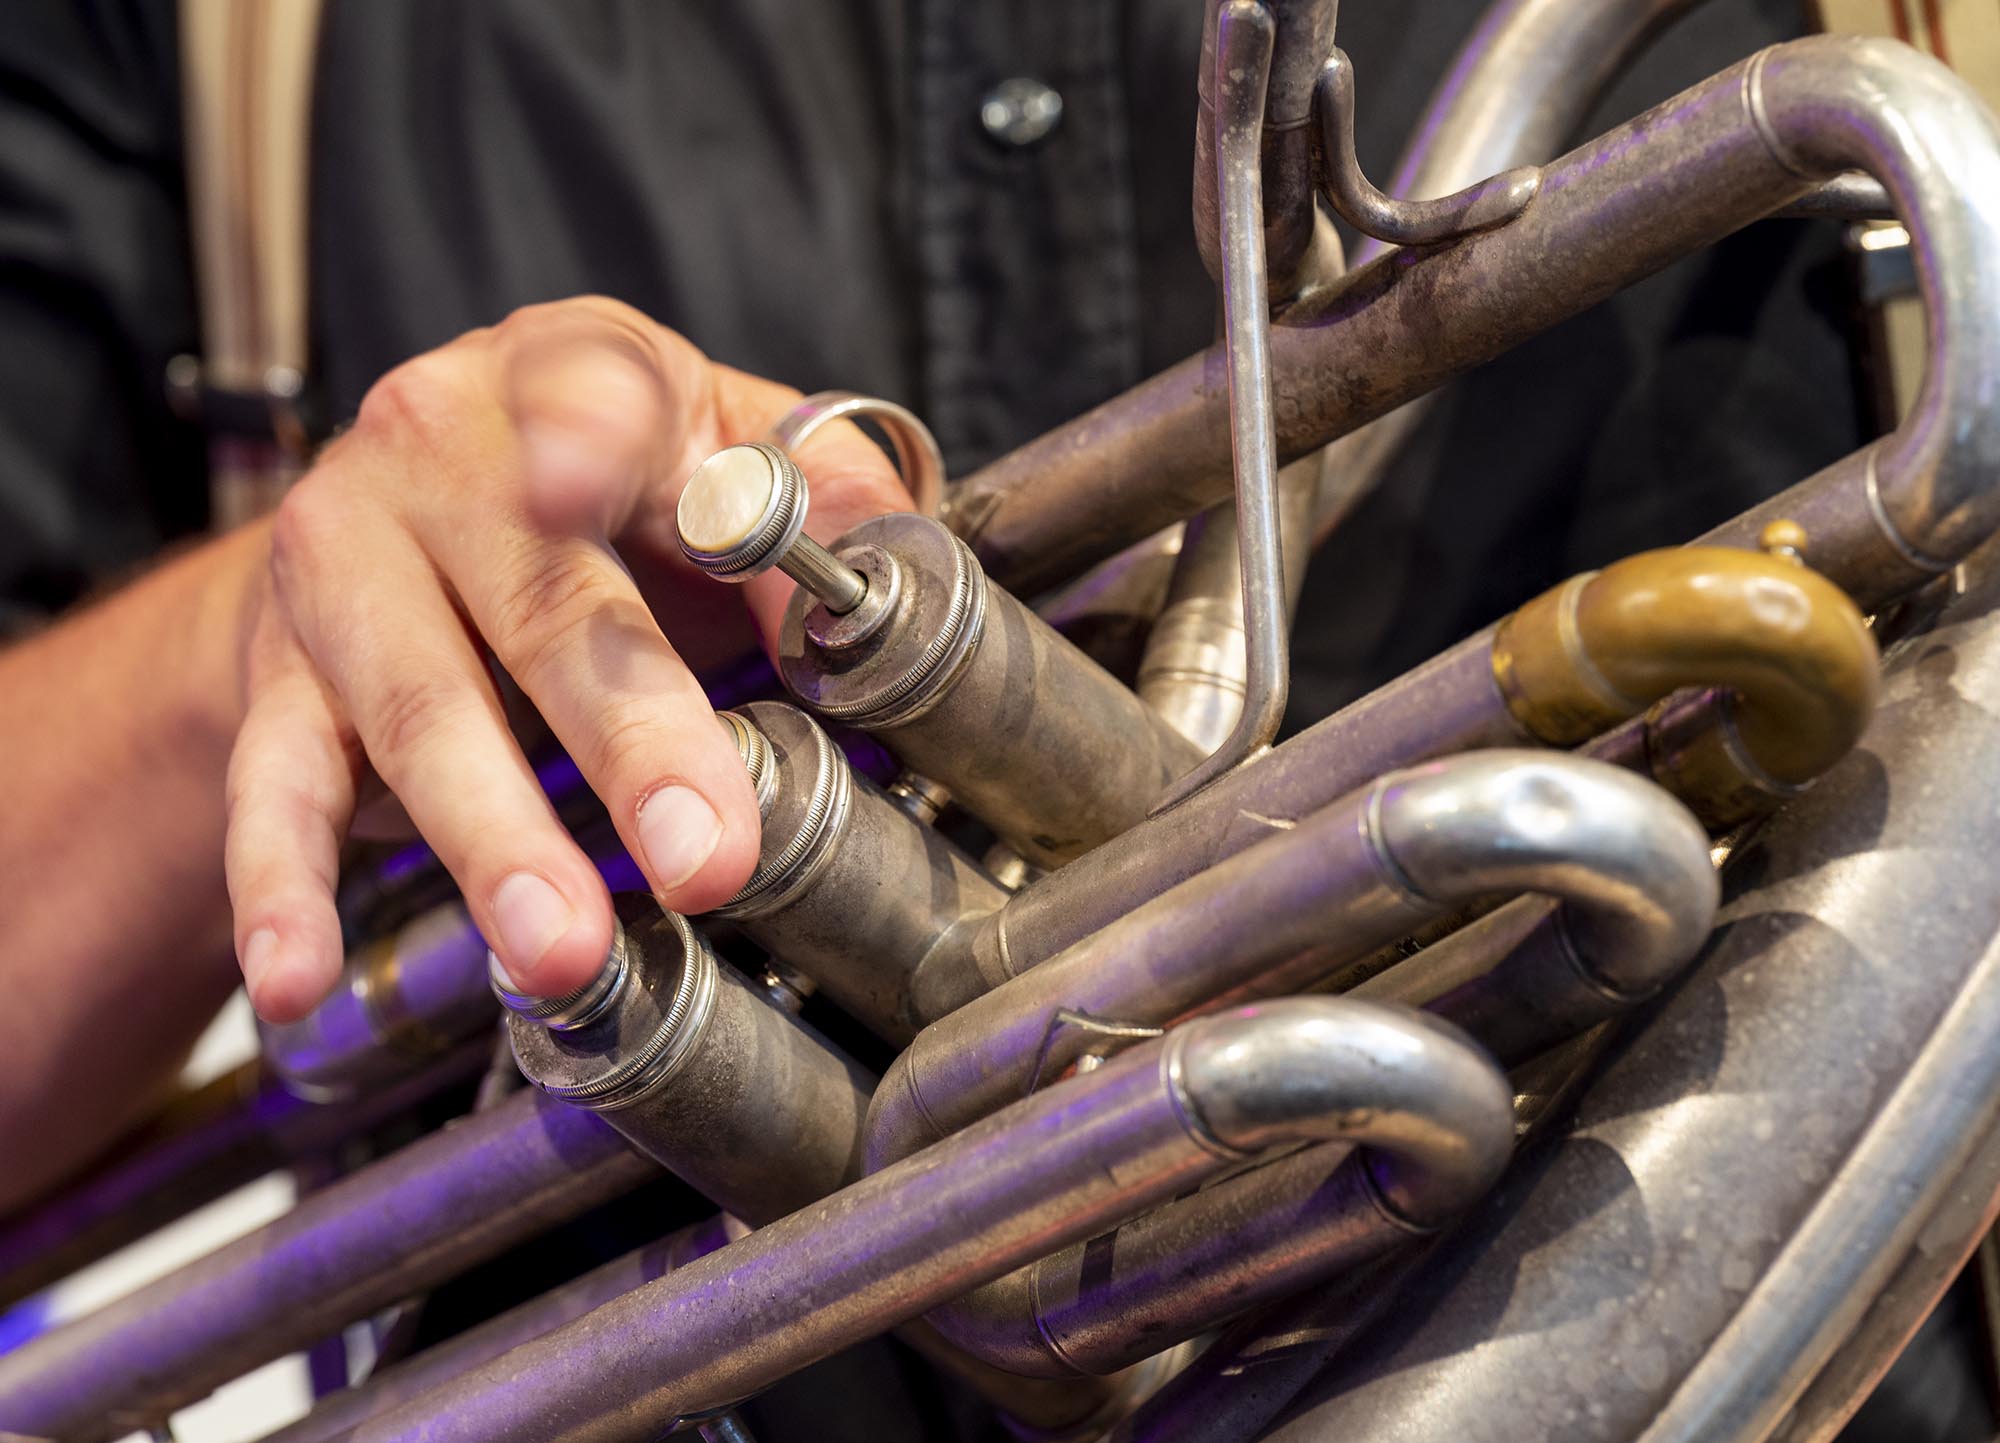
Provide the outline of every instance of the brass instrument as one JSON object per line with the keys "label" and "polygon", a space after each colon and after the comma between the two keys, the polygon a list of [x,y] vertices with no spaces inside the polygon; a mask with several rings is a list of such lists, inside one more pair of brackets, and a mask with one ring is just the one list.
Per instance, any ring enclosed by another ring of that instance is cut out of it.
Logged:
{"label": "brass instrument", "polygon": [[[1208,0],[1196,154],[1196,232],[1222,298],[1216,347],[948,486],[920,420],[866,397],[813,397],[765,442],[711,457],[680,501],[683,548],[724,581],[780,567],[798,582],[779,645],[786,699],[738,698],[721,715],[757,790],[764,843],[751,883],[709,918],[677,918],[629,895],[602,975],[567,998],[512,993],[454,902],[416,913],[354,953],[347,986],[307,1022],[267,1034],[265,1062],[338,1136],[466,1071],[497,1023],[527,1083],[308,1196],[277,1222],[0,1357],[0,1433],[86,1443],[153,1426],[236,1375],[427,1289],[669,1171],[717,1212],[332,1396],[274,1440],[745,1439],[737,1406],[811,1362],[888,1331],[1041,1438],[1815,1441],[1832,1437],[2000,1210],[2000,564],[2000,122],[1945,67],[1894,41],[1819,36],[1769,48],[1552,161],[1616,67],[1689,0],[1497,0],[1392,189],[1377,190],[1353,157],[1355,82],[1327,0]],[[1922,378],[1897,429],[1709,534],[1577,576],[1282,744],[1289,613],[1311,543],[1348,518],[1443,383],[1699,247],[1777,213],[1896,218],[1908,232],[1929,338]],[[919,504],[819,547],[803,534],[809,484],[789,452],[813,426],[847,415],[881,420]],[[268,1166],[289,1133],[228,1149],[201,1142],[214,1108],[83,1185],[115,1213],[164,1168]],[[50,1277],[25,1240],[57,1238],[67,1267],[101,1244],[61,1234],[60,1204],[0,1230],[0,1283],[16,1296]],[[811,1024],[808,995],[884,1046],[879,1077]],[[842,751],[863,733],[905,769],[883,785]],[[1366,239],[1343,261],[1329,212]],[[1144,630],[1138,655],[1094,643]]]}

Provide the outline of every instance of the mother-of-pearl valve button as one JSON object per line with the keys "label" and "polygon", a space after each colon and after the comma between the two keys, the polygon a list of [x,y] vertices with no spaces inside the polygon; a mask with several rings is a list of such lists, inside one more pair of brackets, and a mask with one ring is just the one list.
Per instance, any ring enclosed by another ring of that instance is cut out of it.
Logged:
{"label": "mother-of-pearl valve button", "polygon": [[808,499],[805,477],[781,449],[760,442],[730,446],[707,459],[692,475],[678,503],[676,519],[682,550],[699,568],[723,580],[742,581],[776,566],[821,600],[835,614],[852,611],[868,595],[868,577],[830,555],[802,531]]}

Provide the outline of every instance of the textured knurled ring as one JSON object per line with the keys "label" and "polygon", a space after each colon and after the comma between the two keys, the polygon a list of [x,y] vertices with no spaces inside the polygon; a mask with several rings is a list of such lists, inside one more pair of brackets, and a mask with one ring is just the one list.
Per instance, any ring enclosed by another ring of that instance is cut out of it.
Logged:
{"label": "textured knurled ring", "polygon": [[930,692],[949,679],[976,642],[984,623],[985,581],[969,548],[955,536],[951,538],[953,565],[950,601],[940,627],[920,657],[899,677],[870,696],[849,702],[813,700],[813,706],[824,716],[868,729],[892,725],[920,712],[930,700]]}
{"label": "textured knurled ring", "polygon": [[775,792],[777,777],[774,751],[767,737],[748,719],[732,711],[717,712],[718,719],[729,732],[750,777],[760,812],[767,811]]}
{"label": "textured knurled ring", "polygon": [[603,966],[593,979],[571,992],[554,998],[534,997],[515,990],[495,954],[488,950],[488,975],[493,990],[506,1009],[540,1022],[554,1031],[574,1030],[588,1024],[604,1011],[623,983],[631,965],[622,931],[615,938]]}
{"label": "textured knurled ring", "polygon": [[670,1078],[690,1052],[702,1029],[700,1024],[716,993],[718,966],[685,918],[670,912],[664,916],[677,932],[683,951],[683,965],[668,1009],[653,1032],[630,1056],[600,1076],[578,1084],[538,1083],[548,1095],[576,1105],[603,1110],[631,1102]]}
{"label": "textured knurled ring", "polygon": [[761,859],[744,887],[727,903],[715,910],[717,914],[730,917],[752,915],[774,900],[764,895],[784,885],[792,872],[820,842],[843,797],[852,784],[848,769],[836,746],[822,729],[812,726],[817,778],[799,829],[775,855]]}

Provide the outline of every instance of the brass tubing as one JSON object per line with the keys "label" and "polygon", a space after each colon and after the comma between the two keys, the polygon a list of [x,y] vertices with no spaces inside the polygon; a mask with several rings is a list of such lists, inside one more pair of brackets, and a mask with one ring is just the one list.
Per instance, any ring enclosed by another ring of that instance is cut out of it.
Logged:
{"label": "brass tubing", "polygon": [[[1814,540],[1809,559],[1868,604],[1916,584],[1992,528],[1985,479],[2000,470],[2000,410],[1990,404],[1988,366],[2000,313],[2000,145],[1992,118],[1969,88],[1936,62],[1892,41],[1813,36],[1765,50],[1548,165],[1538,198],[1511,224],[1423,254],[1389,252],[1288,312],[1271,336],[1281,459],[1297,457],[1414,398],[1688,253],[1798,198],[1820,181],[1859,168],[1883,182],[1913,232],[1933,344],[1921,405],[1896,435],[1822,474],[1814,496],[1839,493],[1840,505],[1778,507],[1729,535],[1741,545],[1771,516],[1792,516]],[[1213,350],[1191,359],[983,469],[960,485],[953,519],[1001,583],[1031,591],[1219,498],[1227,472],[1221,363]]]}
{"label": "brass tubing", "polygon": [[1119,1045],[1111,1028],[1162,1027],[1222,992],[1306,952],[1362,956],[1461,901],[1497,892],[1533,890],[1563,897],[1576,925],[1568,935],[1600,963],[1605,982],[1656,976],[1649,959],[1686,956],[1706,933],[1717,889],[1704,833],[1684,809],[1658,789],[1606,764],[1544,753],[1501,751],[1467,754],[1387,776],[1165,893],[1055,958],[927,1026],[890,1068],[869,1107],[867,1161],[877,1169],[1053,1078],[1085,1053]]}
{"label": "brass tubing", "polygon": [[0,1431],[94,1443],[151,1425],[230,1379],[314,1341],[343,1325],[419,1292],[661,1174],[599,1118],[525,1089],[489,1111],[465,1118],[307,1197],[283,1216],[114,1302],[0,1356]]}
{"label": "brass tubing", "polygon": [[1693,547],[1645,554],[1573,580],[1248,764],[1174,811],[1150,820],[1010,899],[999,911],[953,934],[927,963],[916,984],[934,1008],[955,1007],[1022,974],[1187,878],[1297,821],[1374,775],[1446,752],[1534,741],[1569,746],[1632,715],[1677,686],[1741,683],[1744,699],[1725,708],[1667,706],[1650,729],[1611,748],[1616,764],[1645,771],[1715,821],[1738,820],[1744,792],[1779,793],[1831,765],[1865,725],[1878,684],[1876,648],[1854,604],[1826,579],[1783,558],[1723,548]]}
{"label": "brass tubing", "polygon": [[1494,638],[1494,667],[1499,686],[1524,729],[1551,746],[1572,746],[1590,739],[1684,686],[1723,686],[1736,692],[1730,719],[1750,763],[1781,784],[1798,785],[1822,773],[1852,749],[1871,715],[1880,683],[1877,648],[1857,607],[1831,582],[1788,558],[1713,546],[1691,546],[1641,553],[1553,588],[1500,622]]}
{"label": "brass tubing", "polygon": [[[598,1443],[656,1435],[678,1419],[733,1403],[797,1369],[926,1311],[965,1290],[1123,1219],[1263,1150],[1325,1138],[1343,1123],[1380,1059],[1343,1045],[1351,1023],[1380,1015],[1382,1009],[1335,999],[1292,999],[1192,1023],[1081,1078],[1020,1101],[932,1149],[690,1263],[343,1436],[383,1443]],[[1303,1029],[1321,1041],[1307,1055],[1286,1046],[1283,1069],[1259,1065],[1266,1037],[1296,1038]]]}
{"label": "brass tubing", "polygon": [[756,784],[763,826],[758,867],[740,894],[714,914],[736,921],[748,937],[817,983],[842,1008],[892,1043],[905,1043],[926,1020],[911,995],[912,979],[927,956],[951,930],[997,909],[1010,894],[971,858],[851,769],[838,747],[805,712],[780,702],[757,702],[727,714]]}

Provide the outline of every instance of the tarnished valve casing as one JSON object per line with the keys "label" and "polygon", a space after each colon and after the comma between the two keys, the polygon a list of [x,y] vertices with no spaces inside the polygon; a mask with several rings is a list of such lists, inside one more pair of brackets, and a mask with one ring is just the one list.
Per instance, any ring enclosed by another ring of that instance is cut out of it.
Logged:
{"label": "tarnished valve casing", "polygon": [[735,921],[751,939],[806,975],[840,1006],[886,1039],[904,1043],[929,1019],[912,987],[922,964],[950,929],[998,909],[1009,893],[961,850],[852,771],[839,749],[810,717],[784,702],[758,702],[722,716],[749,768],[760,806],[763,843],[757,868],[738,896],[713,914]]}
{"label": "tarnished valve casing", "polygon": [[900,598],[876,632],[851,646],[828,646],[838,619],[803,593],[793,598],[780,633],[780,669],[788,688],[818,712],[876,735],[910,767],[945,784],[960,801],[1037,865],[1058,866],[1139,822],[1170,782],[1198,762],[1199,752],[1129,690],[985,576],[969,549],[940,523],[911,513],[873,518],[849,531],[834,550],[839,559],[864,571],[892,564],[900,574]]}
{"label": "tarnished valve casing", "polygon": [[1198,763],[1202,754],[1134,694],[987,577],[967,546],[939,521],[906,512],[875,517],[849,530],[830,555],[800,533],[808,496],[802,472],[775,446],[727,447],[696,469],[676,511],[682,548],[693,562],[723,580],[744,580],[776,565],[802,583],[782,623],[778,662],[787,687],[819,714],[875,734],[912,769],[939,782],[1030,861],[1058,866],[1141,821],[1170,783]]}
{"label": "tarnished valve casing", "polygon": [[726,1211],[755,1225],[786,1215],[838,1189],[859,1173],[859,1136],[870,1089],[865,1075],[812,1032],[771,1005],[718,959],[684,918],[660,910],[645,894],[622,894],[616,899],[619,924],[605,968],[591,984],[561,999],[536,999],[512,991],[495,964],[493,986],[508,1009],[513,1051],[524,1075],[550,1096],[597,1112],[633,1143]]}

